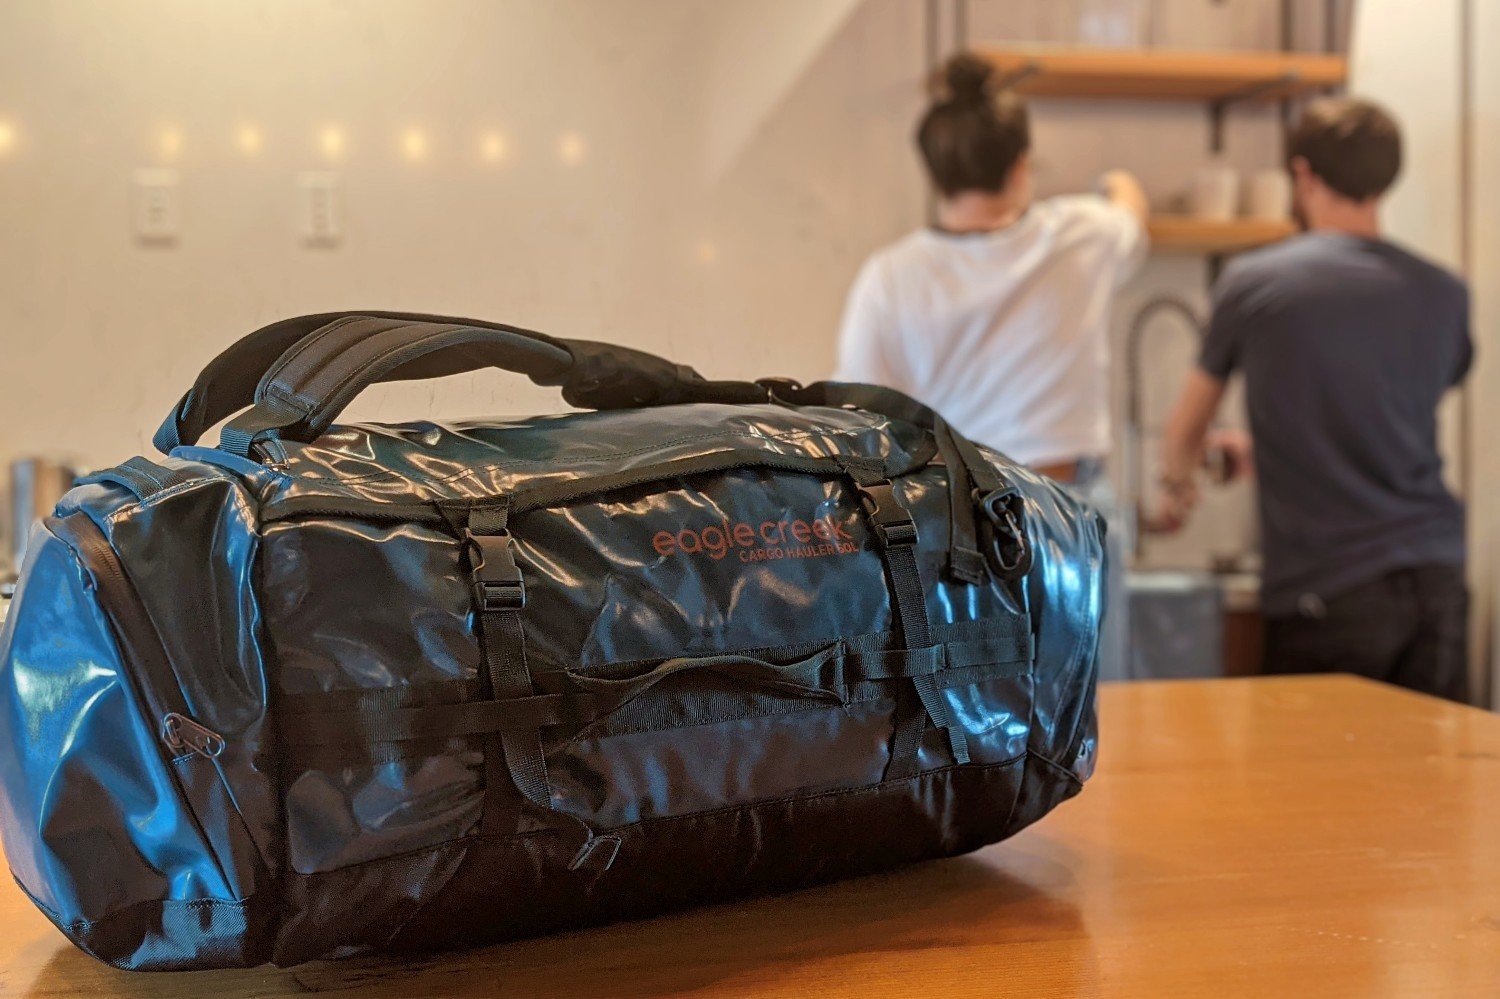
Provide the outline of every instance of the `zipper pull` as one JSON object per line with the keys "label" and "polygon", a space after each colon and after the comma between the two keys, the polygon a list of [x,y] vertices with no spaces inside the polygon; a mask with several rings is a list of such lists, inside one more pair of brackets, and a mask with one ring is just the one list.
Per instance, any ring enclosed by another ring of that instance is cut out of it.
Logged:
{"label": "zipper pull", "polygon": [[217,758],[226,746],[223,737],[188,717],[172,712],[162,718],[161,736],[166,745],[175,752],[187,749],[208,759]]}

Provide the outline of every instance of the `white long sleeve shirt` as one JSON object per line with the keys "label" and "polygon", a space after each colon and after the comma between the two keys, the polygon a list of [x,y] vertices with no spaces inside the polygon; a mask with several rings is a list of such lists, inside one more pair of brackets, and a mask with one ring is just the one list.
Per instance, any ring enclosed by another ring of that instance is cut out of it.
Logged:
{"label": "white long sleeve shirt", "polygon": [[951,234],[931,229],[918,230],[873,255],[863,266],[849,294],[841,330],[836,380],[876,383],[898,389],[939,411],[961,433],[1026,464],[1040,465],[1105,455],[1110,448],[1109,315],[1114,291],[1138,270],[1149,246],[1144,229],[1132,214],[1093,194],[1040,200],[1012,225],[991,233]]}

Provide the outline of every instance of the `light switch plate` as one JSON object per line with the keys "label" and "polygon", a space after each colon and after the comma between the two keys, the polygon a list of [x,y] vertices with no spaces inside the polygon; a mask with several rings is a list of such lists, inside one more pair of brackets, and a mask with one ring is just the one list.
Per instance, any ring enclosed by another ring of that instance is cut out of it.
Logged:
{"label": "light switch plate", "polygon": [[135,171],[132,178],[132,202],[133,232],[138,242],[155,245],[173,244],[179,239],[181,226],[179,175],[176,170],[163,168],[143,168]]}
{"label": "light switch plate", "polygon": [[343,235],[342,203],[339,176],[334,172],[317,171],[300,173],[297,177],[300,217],[300,230],[302,241],[309,246],[332,247],[341,242]]}

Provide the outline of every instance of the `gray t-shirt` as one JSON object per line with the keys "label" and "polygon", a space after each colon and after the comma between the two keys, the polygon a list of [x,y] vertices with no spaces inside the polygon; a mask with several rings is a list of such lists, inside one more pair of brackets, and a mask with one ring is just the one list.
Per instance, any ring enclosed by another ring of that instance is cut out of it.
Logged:
{"label": "gray t-shirt", "polygon": [[1464,510],[1443,484],[1435,410],[1446,391],[1464,378],[1472,361],[1467,288],[1458,277],[1388,242],[1318,230],[1236,258],[1225,270],[1215,290],[1214,314],[1199,365],[1221,380],[1237,368],[1244,371],[1259,490],[1264,569],[1261,598],[1267,615],[1294,614],[1304,593],[1327,598],[1398,568],[1426,565],[1456,565],[1464,562]]}

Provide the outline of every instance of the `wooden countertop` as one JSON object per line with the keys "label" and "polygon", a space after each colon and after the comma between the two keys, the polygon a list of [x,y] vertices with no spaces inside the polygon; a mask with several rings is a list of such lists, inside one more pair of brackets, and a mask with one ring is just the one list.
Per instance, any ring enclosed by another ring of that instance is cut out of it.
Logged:
{"label": "wooden countertop", "polygon": [[1020,836],[974,855],[788,896],[436,958],[421,965],[331,964],[286,971],[145,975],[116,972],[75,951],[6,881],[0,895],[0,995],[243,999],[297,995],[308,989],[382,997],[853,996],[1213,996],[1494,996],[1500,993],[1500,717],[1342,677],[1183,681],[1111,686],[1102,690],[1101,766],[1083,794]]}

